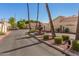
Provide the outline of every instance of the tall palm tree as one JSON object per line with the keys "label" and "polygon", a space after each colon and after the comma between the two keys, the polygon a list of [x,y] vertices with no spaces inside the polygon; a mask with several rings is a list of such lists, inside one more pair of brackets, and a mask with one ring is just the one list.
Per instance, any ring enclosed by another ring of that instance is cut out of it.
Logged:
{"label": "tall palm tree", "polygon": [[31,30],[30,20],[29,13],[29,6],[27,2],[27,10],[28,16],[29,28]]}
{"label": "tall palm tree", "polygon": [[75,39],[79,40],[79,12],[78,10],[78,15],[77,26],[76,31],[76,35]]}
{"label": "tall palm tree", "polygon": [[37,30],[38,23],[39,11],[39,2],[37,5],[37,16],[36,21],[37,19],[36,28]]}
{"label": "tall palm tree", "polygon": [[47,3],[45,3],[45,6],[48,14],[50,25],[51,29],[52,37],[53,38],[56,36],[54,30],[54,28],[52,20],[50,11]]}

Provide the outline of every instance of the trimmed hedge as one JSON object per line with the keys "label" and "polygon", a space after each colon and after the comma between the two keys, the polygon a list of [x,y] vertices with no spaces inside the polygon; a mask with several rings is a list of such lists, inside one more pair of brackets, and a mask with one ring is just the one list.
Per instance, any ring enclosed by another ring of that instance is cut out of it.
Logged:
{"label": "trimmed hedge", "polygon": [[67,35],[62,35],[63,41],[69,40],[69,36]]}
{"label": "trimmed hedge", "polygon": [[37,31],[34,29],[31,29],[29,32],[29,33],[33,33]]}
{"label": "trimmed hedge", "polygon": [[43,38],[43,40],[49,40],[49,35],[44,35]]}
{"label": "trimmed hedge", "polygon": [[76,51],[79,51],[79,40],[74,40],[72,43],[72,49]]}
{"label": "trimmed hedge", "polygon": [[62,44],[63,42],[63,38],[61,37],[54,37],[54,40],[56,44]]}

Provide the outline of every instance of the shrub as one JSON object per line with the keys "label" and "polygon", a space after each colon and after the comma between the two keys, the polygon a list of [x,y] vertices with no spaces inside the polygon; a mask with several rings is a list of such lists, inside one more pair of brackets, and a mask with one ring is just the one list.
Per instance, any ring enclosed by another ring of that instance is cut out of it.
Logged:
{"label": "shrub", "polygon": [[49,35],[44,35],[43,38],[43,40],[49,40]]}
{"label": "shrub", "polygon": [[69,33],[70,32],[69,28],[65,28],[64,31],[65,33]]}
{"label": "shrub", "polygon": [[69,40],[69,36],[67,35],[62,35],[63,41]]}
{"label": "shrub", "polygon": [[72,49],[76,51],[79,51],[79,40],[74,40],[72,43]]}
{"label": "shrub", "polygon": [[34,29],[31,29],[29,32],[29,33],[33,33],[37,31]]}
{"label": "shrub", "polygon": [[56,32],[60,32],[60,28],[58,28],[57,27]]}
{"label": "shrub", "polygon": [[4,35],[6,33],[0,32],[0,35]]}
{"label": "shrub", "polygon": [[26,27],[26,25],[24,21],[22,20],[21,20],[17,22],[17,25],[19,29],[25,29]]}
{"label": "shrub", "polygon": [[62,44],[63,40],[63,38],[61,37],[54,37],[55,43],[58,44]]}

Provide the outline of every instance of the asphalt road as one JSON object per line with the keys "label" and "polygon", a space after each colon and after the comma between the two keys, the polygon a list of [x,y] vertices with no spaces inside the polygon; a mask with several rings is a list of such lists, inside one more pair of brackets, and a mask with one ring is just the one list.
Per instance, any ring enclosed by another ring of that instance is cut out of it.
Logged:
{"label": "asphalt road", "polygon": [[[56,50],[54,48],[48,47],[48,46],[42,43],[39,43],[36,39],[33,38],[25,38],[28,37],[28,35],[25,35],[26,32],[27,32],[27,30],[15,30],[11,32],[11,34],[5,38],[0,42],[0,54],[1,56],[63,56],[64,54],[62,54],[62,53]],[[17,49],[12,51],[9,51],[10,50],[14,49],[19,47],[27,46],[28,47],[20,48],[20,49]],[[5,53],[1,53],[1,52],[8,51],[8,52]],[[37,43],[37,44],[36,44]],[[32,45],[31,44],[32,44]],[[34,44],[34,45],[33,45]],[[28,45],[29,45],[29,46]]]}

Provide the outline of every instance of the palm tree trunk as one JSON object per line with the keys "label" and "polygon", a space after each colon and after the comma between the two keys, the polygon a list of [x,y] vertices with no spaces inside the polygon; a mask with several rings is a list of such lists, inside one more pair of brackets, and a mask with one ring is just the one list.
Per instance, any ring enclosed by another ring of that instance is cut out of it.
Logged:
{"label": "palm tree trunk", "polygon": [[77,26],[76,31],[76,35],[75,39],[78,40],[79,40],[79,12],[78,10],[78,15]]}
{"label": "palm tree trunk", "polygon": [[54,28],[52,20],[50,11],[47,3],[45,3],[45,4],[47,11],[49,19],[51,29],[52,37],[53,38],[56,36],[54,30]]}
{"label": "palm tree trunk", "polygon": [[28,16],[29,28],[31,30],[30,20],[29,13],[29,6],[27,2],[27,8]]}
{"label": "palm tree trunk", "polygon": [[39,2],[37,5],[37,16],[36,21],[37,19],[36,28],[37,30],[38,23],[39,11]]}

